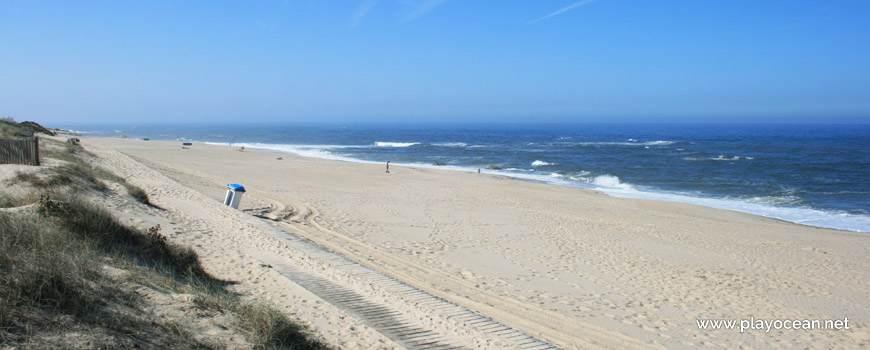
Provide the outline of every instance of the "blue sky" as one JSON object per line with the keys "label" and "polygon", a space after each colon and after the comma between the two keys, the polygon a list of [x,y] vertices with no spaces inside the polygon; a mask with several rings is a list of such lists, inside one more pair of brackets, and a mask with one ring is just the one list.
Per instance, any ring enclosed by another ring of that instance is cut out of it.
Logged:
{"label": "blue sky", "polygon": [[348,1],[295,0],[257,1],[0,1],[0,115],[49,123],[92,122],[190,122],[427,121],[526,122],[673,121],[870,122],[870,1],[630,1],[626,0],[568,1],[372,0]]}

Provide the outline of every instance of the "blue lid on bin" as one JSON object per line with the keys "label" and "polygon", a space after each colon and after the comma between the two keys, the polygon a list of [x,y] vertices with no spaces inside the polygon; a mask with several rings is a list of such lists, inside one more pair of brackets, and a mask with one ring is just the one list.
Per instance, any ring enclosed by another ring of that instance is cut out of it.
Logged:
{"label": "blue lid on bin", "polygon": [[238,184],[228,184],[227,187],[237,192],[245,192],[245,188],[242,185]]}

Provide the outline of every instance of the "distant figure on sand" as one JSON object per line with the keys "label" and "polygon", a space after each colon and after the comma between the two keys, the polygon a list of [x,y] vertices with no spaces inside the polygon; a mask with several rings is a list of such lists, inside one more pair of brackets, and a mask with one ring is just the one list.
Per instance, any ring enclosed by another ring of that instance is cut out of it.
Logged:
{"label": "distant figure on sand", "polygon": [[387,161],[386,166],[386,173],[389,173],[390,161]]}
{"label": "distant figure on sand", "polygon": [[245,148],[246,147],[242,146],[236,151],[240,152],[244,152]]}

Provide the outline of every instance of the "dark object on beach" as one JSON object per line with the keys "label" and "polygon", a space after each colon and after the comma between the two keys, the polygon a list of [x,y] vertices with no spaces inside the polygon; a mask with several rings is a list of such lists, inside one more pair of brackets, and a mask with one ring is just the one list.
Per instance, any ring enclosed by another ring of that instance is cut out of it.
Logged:
{"label": "dark object on beach", "polygon": [[192,143],[188,142],[184,142],[183,145],[184,146],[192,146]]}
{"label": "dark object on beach", "polygon": [[437,161],[432,164],[435,166],[445,166],[445,164],[443,163],[437,162]]}
{"label": "dark object on beach", "polygon": [[502,168],[498,166],[494,165],[490,165],[486,167],[487,169],[494,170],[501,170]]}
{"label": "dark object on beach", "polygon": [[80,141],[80,139],[76,138],[69,138],[67,139],[67,143],[68,143],[75,146],[76,144],[77,146]]}
{"label": "dark object on beach", "polygon": [[386,173],[390,173],[389,172],[390,161],[387,161],[386,164]]}
{"label": "dark object on beach", "polygon": [[282,157],[278,157],[278,158],[275,159],[277,160],[282,160],[283,158]]}
{"label": "dark object on beach", "polygon": [[143,138],[143,141],[148,141],[151,139],[147,138]]}

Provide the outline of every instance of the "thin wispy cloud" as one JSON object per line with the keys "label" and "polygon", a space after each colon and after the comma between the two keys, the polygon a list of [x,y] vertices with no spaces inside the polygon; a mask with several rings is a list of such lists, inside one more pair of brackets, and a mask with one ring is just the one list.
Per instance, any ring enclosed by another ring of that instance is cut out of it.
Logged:
{"label": "thin wispy cloud", "polygon": [[593,2],[596,0],[582,0],[560,9],[553,12],[549,14],[539,18],[526,23],[527,24],[531,24],[553,17],[562,14],[580,6],[582,6]]}
{"label": "thin wispy cloud", "polygon": [[353,27],[357,26],[367,14],[370,10],[378,4],[380,0],[363,0],[357,7],[352,17],[351,16],[350,26]]}
{"label": "thin wispy cloud", "polygon": [[411,9],[401,20],[402,22],[409,21],[422,16],[439,6],[447,0],[424,0],[422,1],[417,1],[411,2],[410,6],[407,7]]}

